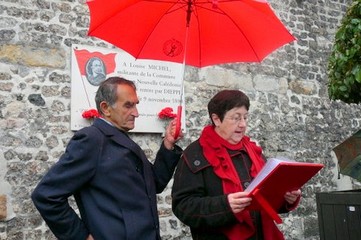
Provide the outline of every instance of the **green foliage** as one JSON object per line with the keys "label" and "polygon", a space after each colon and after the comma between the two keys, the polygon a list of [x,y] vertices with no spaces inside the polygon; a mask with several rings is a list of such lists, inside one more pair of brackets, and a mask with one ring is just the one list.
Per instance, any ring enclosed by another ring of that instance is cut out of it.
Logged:
{"label": "green foliage", "polygon": [[329,82],[328,91],[330,99],[337,99],[347,103],[361,103],[361,0],[355,0],[348,10],[342,21],[342,23],[335,36],[335,41],[328,64],[328,72]]}

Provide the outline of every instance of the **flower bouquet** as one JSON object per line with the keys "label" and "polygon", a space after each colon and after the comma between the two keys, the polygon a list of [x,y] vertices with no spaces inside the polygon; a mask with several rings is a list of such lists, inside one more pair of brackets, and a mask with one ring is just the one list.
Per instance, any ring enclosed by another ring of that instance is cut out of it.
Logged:
{"label": "flower bouquet", "polygon": [[[175,118],[176,116],[177,118],[177,114],[173,112],[173,108],[170,107],[166,107],[162,109],[158,114],[158,118],[161,120],[165,121],[164,127],[166,127],[169,123],[169,121]],[[164,133],[161,135],[164,136]]]}
{"label": "flower bouquet", "polygon": [[90,109],[88,110],[87,110],[82,113],[82,117],[91,121],[92,121],[96,118],[99,118],[100,116],[99,112],[95,109]]}

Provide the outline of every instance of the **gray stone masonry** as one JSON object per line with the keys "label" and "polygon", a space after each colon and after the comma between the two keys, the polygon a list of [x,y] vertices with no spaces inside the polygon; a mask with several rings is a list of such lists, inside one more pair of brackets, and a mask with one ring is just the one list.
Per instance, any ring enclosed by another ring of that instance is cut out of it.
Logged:
{"label": "gray stone masonry", "polygon": [[0,221],[3,220],[5,220],[7,217],[7,200],[6,195],[0,195]]}
{"label": "gray stone masonry", "polygon": [[[302,189],[303,197],[299,207],[291,213],[282,215],[283,221],[279,226],[288,240],[319,239],[315,194],[318,192],[360,187],[359,183],[345,176],[337,177],[337,161],[332,151],[334,147],[361,127],[361,106],[329,100],[327,92],[327,61],[333,45],[334,36],[347,8],[353,0],[269,0],[270,5],[297,40],[278,49],[260,63],[223,64],[199,69],[187,66],[185,71],[186,124],[188,131],[180,144],[183,148],[198,138],[201,130],[208,122],[206,105],[212,95],[222,89],[242,89],[251,99],[250,119],[248,135],[262,146],[266,156],[284,156],[296,160],[322,163],[326,166]],[[0,0],[0,195],[7,203],[0,202],[0,240],[44,240],[55,239],[32,204],[30,194],[43,175],[58,160],[73,133],[70,129],[71,44],[78,44],[111,48],[106,42],[86,36],[90,18],[85,0]],[[189,229],[174,216],[171,210],[171,182],[165,191],[158,195],[158,202],[162,236],[164,240],[191,240]],[[160,134],[131,134],[132,138],[142,146],[151,160],[161,141]],[[2,214],[5,206],[7,210],[5,219]]]}

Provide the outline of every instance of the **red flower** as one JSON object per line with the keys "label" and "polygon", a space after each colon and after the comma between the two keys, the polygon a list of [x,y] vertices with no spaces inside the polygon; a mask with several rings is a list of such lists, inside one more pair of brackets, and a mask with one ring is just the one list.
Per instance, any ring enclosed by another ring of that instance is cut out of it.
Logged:
{"label": "red flower", "polygon": [[100,116],[100,115],[96,109],[90,109],[88,110],[87,110],[82,113],[82,117],[86,119],[99,118]]}
{"label": "red flower", "polygon": [[169,119],[174,118],[178,115],[174,113],[173,114],[173,109],[171,107],[167,107],[163,109],[158,113],[158,117],[161,119]]}

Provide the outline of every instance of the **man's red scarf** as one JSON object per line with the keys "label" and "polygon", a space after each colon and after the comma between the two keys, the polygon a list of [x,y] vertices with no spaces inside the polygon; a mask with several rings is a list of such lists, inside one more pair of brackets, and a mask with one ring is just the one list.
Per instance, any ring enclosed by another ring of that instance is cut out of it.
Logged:
{"label": "man's red scarf", "polygon": [[[252,164],[250,172],[251,176],[254,178],[264,165],[264,161],[262,157],[262,149],[253,142],[252,142],[248,136],[244,136],[238,144],[231,144],[216,133],[213,126],[206,126],[203,130],[199,142],[202,147],[204,156],[212,166],[215,173],[222,181],[223,191],[226,194],[243,191],[243,188],[237,172],[227,151],[227,149],[232,150],[238,150],[245,149],[250,158]],[[223,233],[231,240],[245,240],[254,235],[255,233],[255,227],[253,224],[249,211],[243,211],[234,215],[240,223],[224,229]],[[283,234],[282,234],[269,216],[261,211],[262,224],[264,237],[265,240],[284,240]]]}

